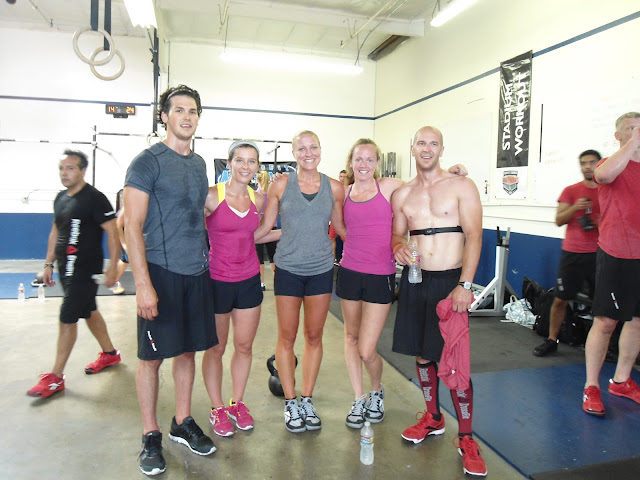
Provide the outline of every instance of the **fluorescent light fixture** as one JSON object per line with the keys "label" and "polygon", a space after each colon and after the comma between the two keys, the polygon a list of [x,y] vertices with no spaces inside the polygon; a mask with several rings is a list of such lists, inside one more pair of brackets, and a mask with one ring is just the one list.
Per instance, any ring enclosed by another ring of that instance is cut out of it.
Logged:
{"label": "fluorescent light fixture", "polygon": [[139,25],[146,28],[153,26],[157,28],[157,22],[154,7],[153,0],[124,0],[125,5],[131,21],[134,26]]}
{"label": "fluorescent light fixture", "polygon": [[467,8],[474,4],[478,0],[452,0],[444,9],[439,11],[438,15],[431,20],[430,25],[434,27],[438,27],[442,25],[446,22],[460,13]]}
{"label": "fluorescent light fixture", "polygon": [[318,73],[330,73],[348,75],[354,75],[359,74],[363,71],[362,67],[334,59],[327,59],[320,57],[313,57],[297,54],[293,54],[277,52],[245,50],[238,50],[234,49],[225,51],[220,54],[220,58],[226,62],[252,68],[258,67],[266,69],[281,70],[286,70],[295,72]]}

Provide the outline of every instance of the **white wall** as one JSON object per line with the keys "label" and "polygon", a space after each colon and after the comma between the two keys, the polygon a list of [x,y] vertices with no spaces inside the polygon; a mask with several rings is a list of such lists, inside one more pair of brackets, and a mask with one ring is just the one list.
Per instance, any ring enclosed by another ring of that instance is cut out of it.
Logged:
{"label": "white wall", "polygon": [[[146,138],[152,127],[153,79],[149,39],[115,37],[116,47],[125,58],[126,68],[120,79],[109,82],[97,79],[87,65],[78,59],[73,51],[71,34],[0,28],[0,96],[19,98],[0,98],[0,139],[16,139],[20,142],[0,141],[0,212],[11,213],[51,212],[51,200],[61,188],[57,174],[59,155],[66,148],[77,148],[91,155],[92,145],[69,143],[73,141],[91,143],[94,124],[101,135],[97,136],[96,185],[113,201],[122,184],[126,168],[134,156],[146,146]],[[213,158],[225,157],[230,141],[213,138],[246,138],[289,141],[296,132],[305,129],[314,130],[320,137],[324,153],[320,171],[335,177],[344,166],[346,153],[356,138],[373,136],[373,117],[375,85],[375,64],[365,61],[363,75],[344,76],[260,70],[223,64],[219,59],[220,47],[192,44],[171,44],[161,42],[169,62],[161,77],[161,91],[169,84],[185,83],[199,91],[204,109],[197,133],[196,149],[208,162],[210,182],[213,182]],[[117,119],[105,114],[105,104],[111,102],[138,103],[136,115],[125,119]],[[100,43],[97,37],[81,38],[80,49],[88,56]],[[278,160],[291,160],[290,147],[285,144],[278,152]],[[103,74],[112,74],[115,64],[96,68]],[[90,181],[93,173],[90,167],[86,177]],[[40,143],[41,139],[58,143]]]}
{"label": "white wall", "polygon": [[[416,129],[427,124],[437,125],[443,131],[445,147],[444,165],[461,162],[467,165],[484,201],[484,228],[501,227],[528,234],[562,237],[565,232],[553,223],[557,197],[563,186],[582,180],[576,156],[584,149],[595,148],[607,155],[616,149],[612,140],[616,116],[630,110],[640,110],[640,65],[632,48],[640,43],[640,19],[636,19],[534,58],[529,163],[529,181],[527,199],[522,201],[496,201],[495,165],[496,161],[499,90],[499,74],[496,73],[376,120],[374,137],[384,151],[398,151],[402,177],[408,179],[415,172],[409,154],[409,141]],[[481,0],[468,11],[439,29],[429,27],[424,38],[411,40],[377,64],[375,116],[381,115],[497,68],[501,62],[530,50],[537,52],[639,11],[637,0],[605,2],[598,0],[539,0],[535,2],[520,0]],[[544,108],[543,154],[540,156],[541,104]],[[489,184],[485,195],[485,181]]]}

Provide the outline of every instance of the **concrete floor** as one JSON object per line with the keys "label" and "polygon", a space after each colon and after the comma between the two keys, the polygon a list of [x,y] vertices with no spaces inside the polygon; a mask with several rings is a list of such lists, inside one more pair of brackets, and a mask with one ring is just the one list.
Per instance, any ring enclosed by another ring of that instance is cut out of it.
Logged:
{"label": "concrete floor", "polygon": [[[370,467],[359,463],[359,433],[344,424],[353,396],[344,361],[342,324],[330,313],[327,319],[324,336],[324,357],[313,399],[324,425],[320,431],[291,434],[283,426],[283,399],[272,396],[267,387],[268,373],[264,362],[275,351],[276,321],[271,272],[267,267],[267,286],[260,325],[254,347],[254,361],[245,399],[256,422],[255,430],[247,432],[237,431],[233,437],[224,438],[214,435],[208,422],[210,404],[200,374],[201,353],[197,355],[197,369],[191,413],[200,426],[214,439],[218,451],[207,457],[194,456],[187,448],[167,439],[174,405],[170,360],[162,365],[158,416],[164,436],[163,442],[167,471],[159,477],[165,480],[226,478],[233,479],[465,479],[459,454],[452,444],[457,432],[457,422],[444,412],[447,428],[445,435],[427,438],[420,446],[405,442],[399,434],[415,421],[415,413],[425,408],[420,390],[385,362],[383,377],[386,393],[386,419],[375,427],[375,463]],[[4,415],[0,445],[0,479],[139,479],[147,477],[138,470],[138,455],[141,443],[141,426],[135,390],[136,342],[135,296],[98,297],[98,306],[107,322],[113,342],[122,353],[123,363],[95,375],[84,375],[84,366],[96,358],[99,348],[82,320],[78,330],[78,339],[66,369],[66,389],[47,399],[33,399],[25,394],[41,373],[50,371],[54,356],[60,298],[47,298],[43,304],[32,298],[21,304],[14,300],[0,300],[3,327],[0,339],[0,361],[4,368],[0,386],[4,393],[0,398],[0,406]],[[504,480],[525,478],[479,441],[491,478]],[[0,272],[40,270],[42,260],[31,262],[0,262]],[[229,358],[231,353],[228,348],[222,396],[230,396]],[[301,356],[304,343],[299,342],[295,351]],[[301,385],[301,370],[297,368],[297,383]]]}

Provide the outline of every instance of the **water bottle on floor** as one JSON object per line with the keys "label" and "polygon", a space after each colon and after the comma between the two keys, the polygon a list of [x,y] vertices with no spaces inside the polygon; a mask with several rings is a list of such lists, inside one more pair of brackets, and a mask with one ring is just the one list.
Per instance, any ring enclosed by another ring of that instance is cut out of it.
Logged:
{"label": "water bottle on floor", "polygon": [[25,288],[23,283],[20,283],[18,287],[18,300],[21,301],[25,301]]}
{"label": "water bottle on floor", "polygon": [[412,262],[409,267],[408,281],[413,284],[422,283],[422,274],[420,264],[420,254],[418,250],[415,242],[410,244],[411,253],[411,257]]}
{"label": "water bottle on floor", "polygon": [[40,285],[38,288],[38,299],[40,302],[44,302],[45,300],[45,289],[44,285]]}
{"label": "water bottle on floor", "polygon": [[366,421],[361,429],[360,434],[360,443],[361,447],[360,454],[360,459],[361,463],[365,465],[369,465],[373,464],[374,460],[374,434],[373,429],[369,421]]}

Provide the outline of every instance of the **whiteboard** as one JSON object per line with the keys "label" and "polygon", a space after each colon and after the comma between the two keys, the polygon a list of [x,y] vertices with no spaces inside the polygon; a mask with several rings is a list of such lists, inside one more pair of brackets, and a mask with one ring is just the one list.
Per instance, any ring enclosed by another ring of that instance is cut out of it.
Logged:
{"label": "whiteboard", "polygon": [[630,111],[640,111],[640,75],[615,82],[614,80],[604,86],[591,85],[589,89],[579,88],[566,92],[559,101],[544,103],[540,163],[535,166],[534,199],[535,203],[555,203],[563,188],[582,179],[577,155],[588,149],[596,149],[604,158],[618,150],[619,144],[614,137],[616,119],[621,115]]}

